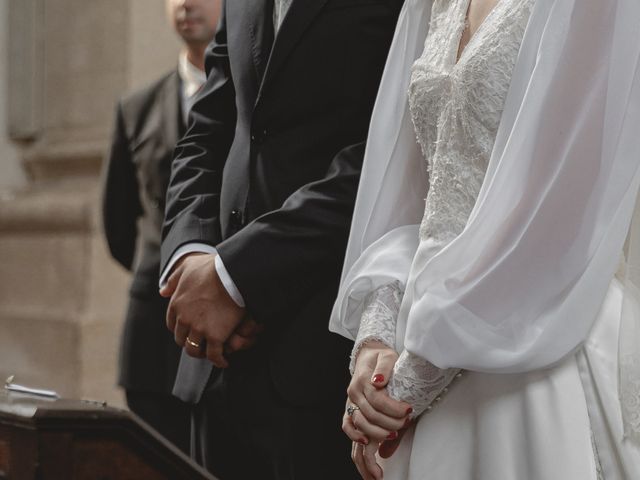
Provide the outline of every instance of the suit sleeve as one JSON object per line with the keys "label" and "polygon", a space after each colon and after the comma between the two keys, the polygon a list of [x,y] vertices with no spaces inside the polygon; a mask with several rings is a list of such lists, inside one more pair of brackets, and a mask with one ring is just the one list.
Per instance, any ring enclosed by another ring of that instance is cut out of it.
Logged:
{"label": "suit sleeve", "polygon": [[171,178],[167,193],[162,250],[162,270],[177,249],[186,243],[197,242],[215,246],[221,239],[219,223],[220,195],[222,172],[234,135],[236,119],[235,92],[231,76],[226,41],[226,22],[224,13],[214,41],[207,49],[206,60],[207,80],[200,92],[190,112],[187,134],[177,143],[173,164]]}
{"label": "suit sleeve", "polygon": [[269,323],[288,316],[306,303],[314,290],[325,287],[338,280],[346,247],[365,149],[365,142],[342,149],[333,160],[325,177],[319,181],[306,185],[292,194],[280,208],[263,215],[217,246],[218,253],[241,294],[248,310],[257,321]]}
{"label": "suit sleeve", "polygon": [[106,167],[102,206],[104,231],[110,252],[114,259],[126,269],[131,270],[135,253],[137,234],[137,220],[142,212],[140,201],[135,167],[133,163],[128,140],[126,133],[122,107],[119,103],[116,112],[116,122],[109,156]]}

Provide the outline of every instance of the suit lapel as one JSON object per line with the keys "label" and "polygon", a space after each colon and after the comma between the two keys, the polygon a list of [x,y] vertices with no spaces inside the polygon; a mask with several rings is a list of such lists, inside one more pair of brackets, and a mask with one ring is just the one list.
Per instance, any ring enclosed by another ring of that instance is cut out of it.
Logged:
{"label": "suit lapel", "polygon": [[258,11],[254,19],[252,44],[255,46],[254,51],[254,63],[256,66],[256,75],[259,83],[262,81],[268,62],[271,53],[274,40],[273,11],[273,0],[253,0],[257,6]]}
{"label": "suit lapel", "polygon": [[131,147],[136,151],[151,143],[156,146],[161,145],[173,148],[181,131],[182,120],[180,102],[180,80],[177,71],[173,71],[158,88],[153,97],[153,104],[145,106],[146,117],[139,132],[131,132],[130,134],[135,140],[135,144]]}
{"label": "suit lapel", "polygon": [[277,33],[273,47],[259,91],[258,98],[265,87],[274,77],[277,72],[282,66],[302,35],[327,2],[327,0],[293,0],[293,1]]}
{"label": "suit lapel", "polygon": [[226,4],[228,19],[228,42],[229,48],[233,48],[233,54],[243,73],[248,72],[246,80],[250,82],[256,95],[264,74],[273,42],[273,0],[228,0]]}

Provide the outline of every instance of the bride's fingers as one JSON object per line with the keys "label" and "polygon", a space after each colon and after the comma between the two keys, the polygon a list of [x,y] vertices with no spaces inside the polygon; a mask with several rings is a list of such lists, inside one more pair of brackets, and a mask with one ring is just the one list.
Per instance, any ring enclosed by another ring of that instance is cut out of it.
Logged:
{"label": "bride's fingers", "polygon": [[362,453],[363,446],[354,441],[352,448],[352,460],[356,467],[361,477],[365,478],[366,473],[366,469],[364,467],[364,461]]}
{"label": "bride's fingers", "polygon": [[351,416],[350,417],[346,412],[343,417],[342,425],[342,429],[345,434],[354,442],[362,443],[363,444],[367,444],[369,441],[363,433],[356,429],[353,424]]}
{"label": "bride's fingers", "polygon": [[[382,430],[386,431],[385,437],[379,437],[380,433],[377,434],[374,438],[382,441],[389,434],[398,430],[404,426],[406,418],[395,418],[387,416],[377,411],[369,402],[365,394],[362,394],[357,397],[352,399],[352,403],[359,407],[359,411],[355,412],[360,414],[360,418],[364,417],[365,423],[359,420],[358,428],[368,435],[372,433],[368,426],[369,425],[376,427],[381,431]],[[364,429],[359,426],[364,425]]]}
{"label": "bride's fingers", "polygon": [[411,409],[402,402],[401,410],[403,414],[397,417],[397,407],[394,411],[394,415],[390,415],[381,410],[380,406],[386,404],[386,400],[396,401],[388,397],[387,391],[377,391],[372,387],[364,387],[363,395],[366,400],[361,409],[368,421],[385,429],[392,431],[396,431],[404,427]]}
{"label": "bride's fingers", "polygon": [[400,418],[391,417],[380,412],[370,404],[367,397],[374,397],[377,395],[387,395],[386,392],[379,391],[377,394],[375,390],[367,381],[364,385],[357,381],[352,381],[347,391],[351,403],[358,406],[361,412],[370,424],[374,425],[387,430],[387,436],[391,431],[395,431],[403,426],[406,419],[406,415]]}
{"label": "bride's fingers", "polygon": [[[385,388],[391,375],[397,357],[396,353],[391,351],[378,354],[372,362],[358,365],[347,390],[347,396],[358,403],[363,395],[376,411],[388,417],[404,420],[411,411],[411,405],[405,402],[401,402],[390,397]],[[367,416],[371,421],[375,415],[371,412],[371,418]],[[373,375],[369,374],[374,371]]]}
{"label": "bride's fingers", "polygon": [[405,402],[399,401],[394,399],[389,396],[386,389],[382,390],[377,388],[373,385],[365,385],[363,388],[363,393],[373,408],[378,412],[388,417],[399,419],[403,422],[404,420],[412,411],[411,405]]}
{"label": "bride's fingers", "polygon": [[361,410],[356,410],[352,416],[352,422],[353,426],[368,438],[370,443],[375,441],[379,442],[388,439],[396,438],[397,433],[394,431],[387,430],[369,422]]}
{"label": "bride's fingers", "polygon": [[386,459],[391,457],[395,452],[399,446],[403,437],[407,430],[408,429],[403,429],[398,432],[398,437],[393,440],[387,440],[381,443],[378,449],[378,453],[381,458]]}
{"label": "bride's fingers", "polygon": [[384,388],[387,384],[392,375],[393,369],[398,358],[397,352],[390,350],[384,350],[376,356],[376,363],[370,380],[372,385],[373,385],[377,388]]}
{"label": "bride's fingers", "polygon": [[386,390],[371,390],[365,389],[364,392],[368,401],[375,410],[387,417],[396,419],[402,422],[413,412],[411,405],[406,402],[399,401],[394,399],[389,396]]}
{"label": "bride's fingers", "polygon": [[363,447],[363,451],[364,463],[367,470],[372,476],[376,480],[382,480],[383,476],[383,471],[377,462],[376,456],[375,456],[378,446],[374,443],[372,443]]}
{"label": "bride's fingers", "polygon": [[352,448],[352,459],[359,473],[364,480],[375,480],[375,478],[368,470],[365,463],[364,456],[364,446],[355,442]]}
{"label": "bride's fingers", "polygon": [[351,440],[364,444],[368,444],[371,439],[376,440],[379,442],[390,437],[388,436],[392,433],[369,423],[359,410],[355,410],[350,416],[347,412],[343,417],[342,430]]}

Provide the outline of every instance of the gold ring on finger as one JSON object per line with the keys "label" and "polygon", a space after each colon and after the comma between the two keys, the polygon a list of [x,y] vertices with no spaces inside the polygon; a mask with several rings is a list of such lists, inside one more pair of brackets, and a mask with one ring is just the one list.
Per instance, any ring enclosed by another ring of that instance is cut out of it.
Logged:
{"label": "gold ring on finger", "polygon": [[196,342],[192,340],[187,336],[186,341],[187,344],[195,348],[200,348],[200,343]]}

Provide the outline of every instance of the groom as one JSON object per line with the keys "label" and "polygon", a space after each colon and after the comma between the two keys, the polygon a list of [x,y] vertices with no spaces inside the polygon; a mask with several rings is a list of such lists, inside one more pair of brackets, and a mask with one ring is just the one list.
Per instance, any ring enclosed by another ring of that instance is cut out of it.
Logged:
{"label": "groom", "polygon": [[372,107],[402,0],[233,0],[225,2],[219,30],[205,57],[208,77],[192,110],[187,135],[178,143],[168,193],[162,250],[164,287],[160,293],[171,298],[166,322],[184,350],[174,390],[178,397],[194,404],[192,455],[221,479],[308,480],[358,478],[349,457],[350,447],[339,427],[344,409],[350,344],[326,329],[338,286]]}

